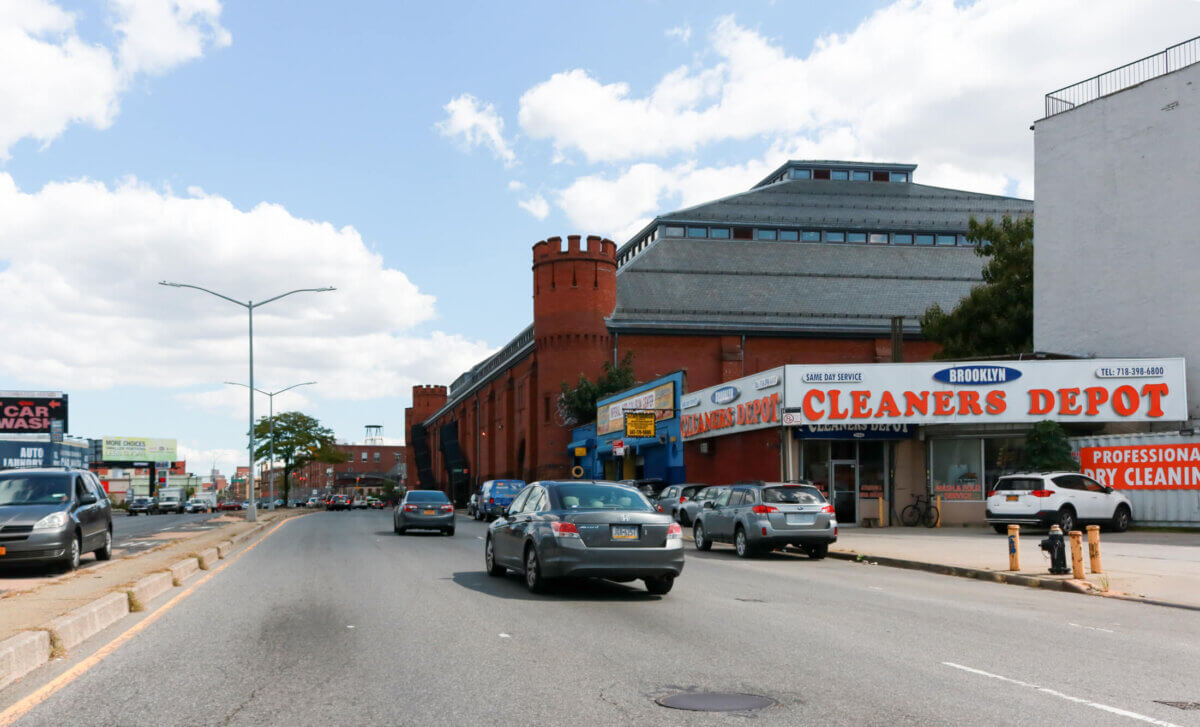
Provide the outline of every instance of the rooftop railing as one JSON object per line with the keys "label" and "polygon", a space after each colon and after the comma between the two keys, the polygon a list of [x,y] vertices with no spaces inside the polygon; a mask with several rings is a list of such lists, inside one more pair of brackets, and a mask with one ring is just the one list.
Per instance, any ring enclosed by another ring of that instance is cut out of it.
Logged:
{"label": "rooftop railing", "polygon": [[1084,104],[1196,63],[1200,60],[1200,36],[1167,48],[1162,51],[1045,95],[1045,118],[1076,108]]}

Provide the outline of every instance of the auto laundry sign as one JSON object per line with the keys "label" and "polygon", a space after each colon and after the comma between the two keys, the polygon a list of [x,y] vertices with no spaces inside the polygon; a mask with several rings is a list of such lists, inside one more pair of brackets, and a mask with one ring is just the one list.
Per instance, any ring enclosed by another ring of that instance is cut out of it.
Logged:
{"label": "auto laundry sign", "polygon": [[1184,359],[1178,358],[1159,359],[1104,359],[1017,361],[978,363],[933,362],[929,363],[785,367],[785,406],[792,424],[943,424],[1028,423],[1051,419],[1061,422],[1104,422],[1185,421],[1187,417]]}
{"label": "auto laundry sign", "polygon": [[[693,440],[781,425],[783,396],[783,368],[778,368],[691,393],[686,397],[680,422],[682,439]],[[693,399],[697,400],[694,405],[689,402]]]}
{"label": "auto laundry sign", "polygon": [[61,426],[61,431],[67,431],[68,397],[60,392],[46,392],[0,391],[0,433],[49,433]]}

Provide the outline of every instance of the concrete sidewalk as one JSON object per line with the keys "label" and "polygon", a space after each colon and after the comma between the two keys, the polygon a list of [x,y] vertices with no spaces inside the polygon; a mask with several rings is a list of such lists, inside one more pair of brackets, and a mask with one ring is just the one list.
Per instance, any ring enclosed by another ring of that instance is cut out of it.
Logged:
{"label": "concrete sidewalk", "polygon": [[[1200,533],[1137,532],[1115,533],[1101,531],[1102,576],[1091,574],[1088,565],[1086,532],[1083,540],[1085,570],[1088,581],[1096,590],[1200,608]],[[991,528],[955,526],[935,529],[898,527],[878,529],[842,528],[832,551],[864,555],[867,559],[881,557],[1004,573],[1008,571],[1007,537],[995,533]],[[1020,540],[1020,575],[1049,577],[1049,558],[1039,549],[1039,542],[1046,537],[1046,530],[1022,530]]]}

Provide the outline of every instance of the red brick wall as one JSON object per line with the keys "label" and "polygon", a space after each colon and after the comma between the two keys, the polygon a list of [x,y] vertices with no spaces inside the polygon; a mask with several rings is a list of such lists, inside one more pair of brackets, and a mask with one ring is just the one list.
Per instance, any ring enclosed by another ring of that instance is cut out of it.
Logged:
{"label": "red brick wall", "polygon": [[700,441],[684,443],[684,462],[688,481],[713,485],[727,484],[740,481],[753,480],[778,481],[782,473],[781,466],[780,433],[778,429],[772,428],[701,440],[708,444],[709,454],[701,453]]}

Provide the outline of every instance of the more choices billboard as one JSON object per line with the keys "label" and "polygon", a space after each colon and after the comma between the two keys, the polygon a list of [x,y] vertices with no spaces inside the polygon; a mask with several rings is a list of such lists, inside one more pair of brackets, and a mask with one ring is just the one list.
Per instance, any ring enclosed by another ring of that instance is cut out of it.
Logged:
{"label": "more choices billboard", "polygon": [[60,432],[68,432],[68,395],[59,392],[19,391],[0,391],[0,433],[51,433],[54,427],[53,422],[61,422]]}
{"label": "more choices billboard", "polygon": [[102,442],[102,460],[106,462],[175,462],[177,458],[177,443],[175,439],[117,436],[104,436]]}
{"label": "more choices billboard", "polygon": [[785,425],[841,423],[914,424],[964,424],[1031,423],[1050,419],[1062,422],[1107,422],[1184,421],[1188,418],[1184,358],[1154,359],[1097,359],[849,365],[790,365],[785,367]]}

